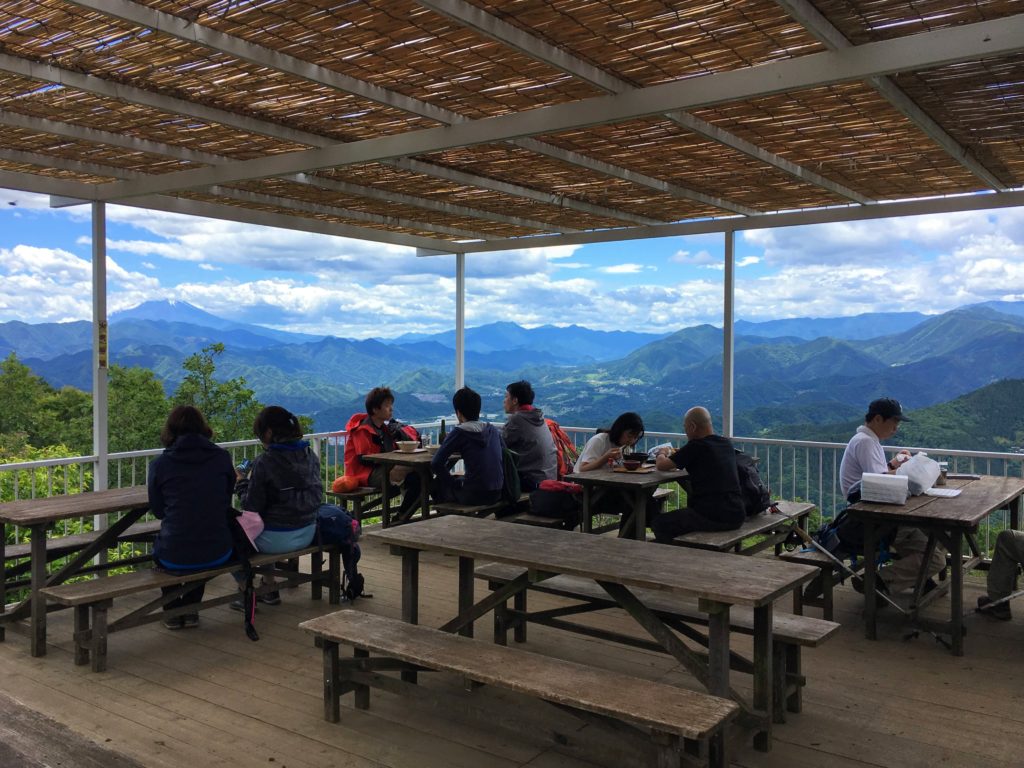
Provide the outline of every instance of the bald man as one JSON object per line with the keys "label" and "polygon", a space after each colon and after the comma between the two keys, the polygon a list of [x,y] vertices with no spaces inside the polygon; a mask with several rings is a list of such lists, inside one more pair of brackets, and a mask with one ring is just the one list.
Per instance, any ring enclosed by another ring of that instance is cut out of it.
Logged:
{"label": "bald man", "polygon": [[658,543],[671,543],[676,536],[695,531],[720,531],[738,529],[745,519],[745,510],[739,482],[734,446],[729,439],[714,433],[710,413],[704,407],[695,407],[686,412],[682,423],[688,442],[676,451],[659,455],[656,460],[658,470],[686,469],[688,473],[689,487],[686,508],[658,515],[650,523]]}

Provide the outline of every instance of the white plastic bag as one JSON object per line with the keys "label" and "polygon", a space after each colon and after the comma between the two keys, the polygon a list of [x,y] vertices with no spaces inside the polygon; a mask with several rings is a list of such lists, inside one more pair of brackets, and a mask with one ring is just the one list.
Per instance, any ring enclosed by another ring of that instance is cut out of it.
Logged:
{"label": "white plastic bag", "polygon": [[938,462],[929,458],[926,453],[919,452],[901,465],[896,471],[896,475],[905,475],[908,479],[909,490],[912,495],[920,495],[933,486],[940,474],[940,467]]}

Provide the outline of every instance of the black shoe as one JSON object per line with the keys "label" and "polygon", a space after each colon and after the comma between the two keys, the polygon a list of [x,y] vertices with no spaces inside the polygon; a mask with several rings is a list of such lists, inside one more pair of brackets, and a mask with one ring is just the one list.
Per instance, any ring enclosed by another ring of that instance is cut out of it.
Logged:
{"label": "black shoe", "polygon": [[281,600],[279,591],[275,590],[256,597],[257,602],[272,606],[281,605]]}
{"label": "black shoe", "polygon": [[[884,580],[876,576],[875,582],[876,586],[875,601],[876,607],[886,607],[889,603],[883,596],[883,594],[888,594],[889,590]],[[864,594],[864,580],[860,577],[853,577],[851,581],[853,588],[860,594]]]}
{"label": "black shoe", "polygon": [[925,583],[922,590],[922,596],[928,594],[938,588],[937,582],[932,578],[928,578]]}
{"label": "black shoe", "polygon": [[810,601],[818,599],[823,596],[823,577],[819,574],[808,583],[803,592],[803,599],[806,601]]}
{"label": "black shoe", "polygon": [[1003,603],[993,606],[989,605],[994,602],[992,598],[987,595],[982,595],[977,600],[978,612],[1000,621],[1010,621],[1012,617],[1011,611],[1008,603]]}
{"label": "black shoe", "polygon": [[192,613],[181,616],[181,628],[186,629],[191,628],[195,628],[199,626],[199,618],[198,613]]}
{"label": "black shoe", "polygon": [[238,598],[230,603],[229,607],[233,610],[241,612],[245,610],[242,598]]}
{"label": "black shoe", "polygon": [[184,628],[183,616],[176,616],[163,620],[163,626],[167,629],[173,631],[179,630]]}

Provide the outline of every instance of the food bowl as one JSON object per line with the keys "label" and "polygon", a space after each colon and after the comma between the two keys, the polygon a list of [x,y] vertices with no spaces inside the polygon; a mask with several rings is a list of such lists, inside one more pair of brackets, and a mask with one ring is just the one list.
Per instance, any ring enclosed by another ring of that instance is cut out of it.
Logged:
{"label": "food bowl", "polygon": [[643,462],[641,461],[628,459],[623,461],[623,467],[628,471],[634,471],[638,469],[642,466]]}
{"label": "food bowl", "polygon": [[646,462],[648,459],[648,454],[640,452],[628,452],[623,454],[623,459],[626,461],[634,461],[642,463]]}
{"label": "food bowl", "polygon": [[418,441],[397,441],[396,445],[399,451],[409,453],[414,452],[419,446]]}

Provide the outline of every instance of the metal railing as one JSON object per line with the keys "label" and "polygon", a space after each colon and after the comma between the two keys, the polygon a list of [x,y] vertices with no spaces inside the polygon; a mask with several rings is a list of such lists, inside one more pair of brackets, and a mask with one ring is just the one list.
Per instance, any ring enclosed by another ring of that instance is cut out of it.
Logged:
{"label": "metal railing", "polygon": [[[737,437],[733,439],[738,448],[760,459],[759,469],[762,479],[776,497],[812,501],[826,518],[832,518],[845,502],[839,488],[839,466],[845,444],[839,443]],[[81,492],[90,489],[97,456],[78,456],[0,465],[0,492],[4,501]],[[924,451],[934,459],[948,463],[950,472],[1020,476],[1024,473],[1024,454],[927,448],[908,446],[886,446],[887,453],[893,454],[900,450]],[[161,448],[110,454],[108,466],[109,487],[145,484],[149,464]],[[343,472],[344,432],[323,432],[306,435],[314,451],[321,459],[326,487]],[[236,462],[257,455],[259,442],[253,439],[222,443]],[[643,451],[668,441],[677,446],[686,440],[683,434],[671,432],[647,432],[640,447]],[[562,426],[577,447],[581,448],[596,430],[591,427]],[[436,442],[440,421],[412,425]],[[1006,521],[994,520],[997,526]]]}

